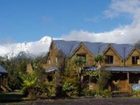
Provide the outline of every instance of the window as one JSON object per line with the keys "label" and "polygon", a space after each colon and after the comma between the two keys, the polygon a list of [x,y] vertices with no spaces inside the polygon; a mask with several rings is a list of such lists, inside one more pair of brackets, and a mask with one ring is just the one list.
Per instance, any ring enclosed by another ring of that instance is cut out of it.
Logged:
{"label": "window", "polygon": [[139,56],[132,56],[132,64],[138,64]]}
{"label": "window", "polygon": [[77,54],[78,62],[81,63],[79,62],[83,63],[86,63],[86,54]]}
{"label": "window", "polygon": [[113,56],[109,55],[106,55],[105,59],[105,63],[108,64],[113,64]]}

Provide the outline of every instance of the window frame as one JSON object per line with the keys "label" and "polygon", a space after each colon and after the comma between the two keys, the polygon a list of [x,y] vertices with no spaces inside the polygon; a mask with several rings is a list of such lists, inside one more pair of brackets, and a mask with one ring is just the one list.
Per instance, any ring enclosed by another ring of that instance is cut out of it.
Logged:
{"label": "window frame", "polygon": [[131,57],[131,61],[133,65],[137,65],[138,63],[138,61],[140,58],[137,54],[137,56],[133,56]]}
{"label": "window frame", "polygon": [[112,55],[105,55],[105,64],[114,64],[114,56]]}

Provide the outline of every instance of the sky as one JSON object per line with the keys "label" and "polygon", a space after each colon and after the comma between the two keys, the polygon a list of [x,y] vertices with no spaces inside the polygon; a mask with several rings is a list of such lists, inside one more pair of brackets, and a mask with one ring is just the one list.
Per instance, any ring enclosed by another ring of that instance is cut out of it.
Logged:
{"label": "sky", "polygon": [[[41,43],[43,43],[43,49],[44,47],[44,43],[42,40],[46,42],[47,47],[46,48],[47,50],[42,51],[48,51],[48,43],[50,42],[50,38],[56,39],[71,40],[89,41],[94,42],[98,42],[121,43],[134,43],[140,40],[140,0],[0,0],[0,48],[0,52],[4,52],[4,54],[8,52],[13,51],[17,49],[17,45],[22,46],[24,50],[29,49],[28,47],[30,44],[30,49],[39,46],[41,49]],[[35,44],[38,43],[39,45]]]}

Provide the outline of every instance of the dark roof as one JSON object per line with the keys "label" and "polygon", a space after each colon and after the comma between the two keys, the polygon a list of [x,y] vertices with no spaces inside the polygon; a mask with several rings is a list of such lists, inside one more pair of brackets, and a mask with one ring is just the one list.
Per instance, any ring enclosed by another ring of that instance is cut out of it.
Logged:
{"label": "dark roof", "polygon": [[101,43],[94,43],[88,42],[84,42],[85,46],[95,55],[99,54],[101,52],[100,48],[103,46],[105,46],[105,44]]}
{"label": "dark roof", "polygon": [[[120,57],[122,57],[122,59],[128,58],[127,57],[134,48],[134,46],[130,44],[120,44],[110,43],[106,43],[90,42],[82,42],[89,50],[90,51],[95,55],[101,54],[107,49],[109,45],[111,46],[116,50]],[[74,54],[75,49],[78,47],[81,42],[79,41],[71,41],[57,40],[52,41],[55,43],[57,48],[58,48],[58,50],[62,51],[66,56],[70,56],[73,52]]]}
{"label": "dark roof", "polygon": [[54,40],[54,42],[56,46],[58,49],[59,50],[63,52],[66,56],[70,55],[71,51],[74,50],[75,46],[81,42],[71,41],[58,40]]}
{"label": "dark roof", "polygon": [[7,74],[8,73],[1,65],[0,68],[0,74]]}
{"label": "dark roof", "polygon": [[138,66],[133,66],[131,67],[107,67],[104,69],[109,71],[116,72],[122,72],[120,71],[127,72],[140,72],[140,67]]}
{"label": "dark roof", "polygon": [[134,48],[134,46],[129,44],[113,44],[115,43],[111,44],[112,46],[123,59],[125,59]]}

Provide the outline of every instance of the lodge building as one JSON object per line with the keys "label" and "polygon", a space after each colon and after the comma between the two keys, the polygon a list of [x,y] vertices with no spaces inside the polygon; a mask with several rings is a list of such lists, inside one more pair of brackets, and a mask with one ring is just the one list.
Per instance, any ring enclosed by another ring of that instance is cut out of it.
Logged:
{"label": "lodge building", "polygon": [[[89,67],[87,68],[94,71],[93,66],[95,63],[95,62],[94,58],[98,55],[102,55],[105,59],[102,65],[104,68],[112,73],[111,82],[115,84],[116,83],[118,82],[118,86],[119,86],[118,90],[123,92],[127,92],[131,91],[132,87],[133,86],[140,83],[140,49],[134,47],[136,46],[129,44],[125,44],[107,43],[87,42],[74,41],[54,40],[53,40],[50,47],[48,55],[47,63],[47,67],[46,72],[51,72],[57,70],[64,70],[65,66],[65,62],[68,60],[74,59],[76,57],[80,57],[86,61],[85,63],[85,67]],[[93,86],[94,89],[95,84],[93,83],[88,83],[90,84],[89,88]],[[110,86],[111,91],[113,91],[117,88],[113,88],[113,86]]]}

